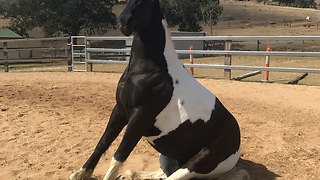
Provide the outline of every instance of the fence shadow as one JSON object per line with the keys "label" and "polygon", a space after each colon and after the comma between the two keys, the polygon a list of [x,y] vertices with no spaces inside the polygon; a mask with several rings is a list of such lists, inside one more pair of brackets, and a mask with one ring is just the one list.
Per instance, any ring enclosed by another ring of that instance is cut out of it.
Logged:
{"label": "fence shadow", "polygon": [[260,179],[267,180],[274,180],[278,177],[282,177],[281,176],[267,169],[267,167],[262,164],[256,163],[249,160],[241,159],[240,159],[236,165],[237,169],[244,169],[249,173],[251,180],[262,180]]}

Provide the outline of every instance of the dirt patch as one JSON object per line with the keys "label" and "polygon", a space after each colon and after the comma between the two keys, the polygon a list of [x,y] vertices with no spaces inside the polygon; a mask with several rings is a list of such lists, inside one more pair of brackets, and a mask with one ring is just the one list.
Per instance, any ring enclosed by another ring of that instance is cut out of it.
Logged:
{"label": "dirt patch", "polygon": [[[0,73],[0,164],[1,168],[0,177],[4,179],[65,179],[73,172],[81,167],[91,153],[101,135],[104,130],[114,104],[115,90],[120,74],[94,73],[42,73]],[[320,138],[319,134],[320,128],[320,87],[314,86],[297,86],[277,84],[270,84],[203,79],[198,80],[215,93],[224,104],[236,117],[241,127],[242,139],[241,160],[238,165],[248,170],[253,179],[282,180],[317,180],[320,173]],[[150,171],[158,168],[158,154],[142,139],[132,153],[121,172],[129,169]],[[119,137],[102,158],[94,173],[94,178],[101,179],[107,170],[111,158],[120,141]]]}

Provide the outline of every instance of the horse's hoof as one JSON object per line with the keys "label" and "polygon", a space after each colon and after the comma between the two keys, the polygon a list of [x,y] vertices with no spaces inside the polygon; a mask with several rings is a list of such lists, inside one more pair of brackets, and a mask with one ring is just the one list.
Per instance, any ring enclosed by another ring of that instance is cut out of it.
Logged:
{"label": "horse's hoof", "polygon": [[127,171],[116,179],[121,180],[132,180],[136,179],[136,172],[132,170],[127,170]]}
{"label": "horse's hoof", "polygon": [[250,177],[247,171],[242,169],[238,171],[237,170],[236,177],[238,177],[239,180],[250,180]]}
{"label": "horse's hoof", "polygon": [[162,180],[166,178],[166,176],[162,170],[160,169],[157,171],[151,172],[135,171],[131,170],[127,170],[124,174],[120,176],[117,180]]}
{"label": "horse's hoof", "polygon": [[74,173],[69,176],[69,180],[89,180],[91,176],[92,172],[93,171],[86,171],[86,170],[81,168],[80,170]]}

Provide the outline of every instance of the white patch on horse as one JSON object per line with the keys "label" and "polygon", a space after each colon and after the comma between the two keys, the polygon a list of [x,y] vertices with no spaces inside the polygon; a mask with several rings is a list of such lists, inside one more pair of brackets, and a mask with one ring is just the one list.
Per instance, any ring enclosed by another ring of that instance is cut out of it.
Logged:
{"label": "white patch on horse", "polygon": [[82,168],[80,168],[80,170],[74,173],[69,176],[69,180],[73,180],[84,179],[89,179],[91,176],[93,172],[92,170],[86,170]]}
{"label": "white patch on horse", "polygon": [[119,168],[121,167],[122,163],[118,161],[113,157],[111,161],[110,166],[103,180],[112,180],[116,179],[117,175],[118,177]]}
{"label": "white patch on horse", "polygon": [[235,154],[231,154],[227,159],[223,161],[219,164],[218,165],[213,171],[209,173],[211,177],[212,176],[215,176],[220,175],[231,170],[236,164],[237,163],[240,156],[240,150],[238,150]]}
{"label": "white patch on horse", "polygon": [[211,118],[211,114],[214,109],[216,97],[208,90],[204,87],[197,81],[191,75],[183,66],[178,57],[175,51],[170,32],[167,27],[167,23],[164,19],[162,23],[166,33],[166,42],[165,47],[164,54],[168,67],[168,71],[172,78],[174,82],[179,82],[174,84],[174,89],[172,97],[170,101],[164,109],[160,113],[156,118],[155,126],[161,131],[161,134],[156,136],[146,137],[146,138],[152,145],[154,140],[159,138],[178,128],[180,124],[181,124],[188,120],[192,123],[200,119],[206,122]]}
{"label": "white patch on horse", "polygon": [[189,170],[187,169],[179,169],[167,178],[165,179],[168,180],[174,180],[185,179],[189,179],[193,177]]}
{"label": "white patch on horse", "polygon": [[[175,172],[166,179],[166,180],[185,179],[195,178],[206,179],[217,179],[225,176],[229,176],[232,177],[236,175],[231,173],[236,173],[235,169],[234,172],[231,172],[233,169],[238,160],[240,155],[240,151],[239,150],[234,154],[230,155],[227,159],[221,162],[214,170],[207,174],[201,174],[194,172],[190,172],[186,169],[180,169]],[[241,179],[243,178],[238,178]]]}

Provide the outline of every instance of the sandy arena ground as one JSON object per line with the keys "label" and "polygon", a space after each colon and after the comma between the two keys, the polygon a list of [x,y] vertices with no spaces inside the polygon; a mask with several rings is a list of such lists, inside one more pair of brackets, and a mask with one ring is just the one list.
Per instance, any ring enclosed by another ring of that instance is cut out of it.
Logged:
{"label": "sandy arena ground", "polygon": [[[0,179],[10,180],[17,179],[30,179],[34,180],[53,179],[66,179],[73,172],[81,167],[93,150],[104,129],[111,111],[115,102],[115,88],[120,75],[103,73],[62,73],[0,73],[0,168]],[[237,119],[241,127],[242,137],[241,159],[238,165],[248,170],[253,180],[315,180],[320,178],[320,86],[310,86],[254,83],[219,80],[199,79],[200,82],[216,94]],[[158,154],[142,139],[132,153],[121,172],[129,169],[150,171],[158,168]],[[120,140],[119,137],[102,158],[94,174],[94,179],[102,179],[109,165],[110,160]]]}

